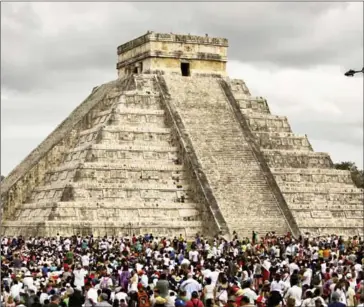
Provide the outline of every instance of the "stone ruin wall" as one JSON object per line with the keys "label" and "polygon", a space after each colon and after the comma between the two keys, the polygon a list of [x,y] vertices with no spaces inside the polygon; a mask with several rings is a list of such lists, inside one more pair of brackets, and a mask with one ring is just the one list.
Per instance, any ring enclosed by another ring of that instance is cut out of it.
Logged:
{"label": "stone ruin wall", "polygon": [[63,122],[28,156],[5,178],[1,185],[1,194],[2,212],[1,219],[8,219],[22,204],[30,201],[32,191],[38,186],[43,184],[47,173],[61,164],[67,151],[74,147],[77,141],[79,132],[89,127],[93,114],[103,111],[109,105],[113,99],[113,94],[121,85],[121,81],[117,80],[93,89],[92,93],[70,115],[67,119]]}
{"label": "stone ruin wall", "polygon": [[[191,188],[188,192],[187,201],[203,202],[198,211],[188,203],[162,204],[154,208],[150,204],[146,207],[139,203],[133,203],[125,202],[124,188],[111,190],[115,184],[109,183],[106,190],[100,189],[100,185],[105,185],[104,178],[123,177],[124,171],[112,170],[113,164],[101,162],[113,161],[119,157],[111,158],[109,151],[105,152],[104,148],[109,148],[105,141],[114,139],[113,129],[113,122],[120,120],[121,116],[115,118],[115,108],[110,106],[115,102],[119,103],[121,93],[119,90],[111,100],[106,98],[106,103],[101,103],[93,109],[75,129],[74,135],[77,140],[71,144],[65,157],[60,160],[66,164],[55,167],[49,168],[41,183],[30,192],[31,196],[28,203],[19,205],[12,211],[16,212],[15,219],[9,218],[2,230],[3,234],[22,234],[47,236],[52,235],[56,231],[62,234],[73,234],[80,233],[85,235],[92,232],[96,235],[119,235],[127,230],[124,226],[125,218],[136,219],[131,226],[133,232],[138,233],[150,232],[171,235],[183,234],[189,236],[197,232],[216,233],[216,228],[206,207],[203,203],[204,199],[198,191],[198,185],[193,177],[194,173],[186,164],[183,177],[188,177],[188,184]],[[153,76],[141,77],[134,83],[137,87],[129,98],[129,92],[124,92],[123,100],[126,104],[133,103],[135,99],[140,102],[145,101],[136,93],[147,91],[147,87],[139,86]],[[164,210],[163,214],[171,213],[172,228],[161,229],[154,219],[160,210]],[[183,146],[178,154],[181,166],[188,161],[183,153]],[[129,158],[136,158],[143,165],[143,156],[138,157],[135,151]],[[154,176],[155,171],[143,171],[144,176]],[[133,177],[140,176],[130,168],[128,175]],[[118,203],[110,203],[110,199],[115,199],[120,193],[120,199]],[[195,214],[202,217],[201,221],[189,218]],[[177,146],[177,138],[172,129],[172,137]],[[154,152],[163,160],[164,153]],[[127,121],[131,119],[130,114],[125,113]],[[101,179],[100,183],[95,185],[95,179]],[[169,125],[168,117],[163,120]],[[139,219],[150,222],[140,223]],[[118,224],[116,220],[123,215]],[[181,221],[176,222],[177,216]],[[109,144],[111,150],[113,142]],[[90,141],[93,145],[89,148]],[[122,137],[121,131],[118,136]],[[67,186],[66,180],[70,182]]]}
{"label": "stone ruin wall", "polygon": [[[226,79],[244,117],[249,124],[251,132],[254,136],[285,199],[302,233],[307,232],[313,235],[337,233],[348,236],[362,233],[363,222],[363,191],[355,188],[348,171],[334,170],[329,154],[314,152],[306,136],[294,135],[286,117],[271,114],[266,100],[260,97],[252,97],[248,89],[243,81]],[[46,182],[50,182],[52,176],[62,176],[59,167],[67,158],[66,153],[75,147],[78,138],[90,138],[82,131],[91,128],[91,121],[107,109],[120,98],[122,88],[126,86],[143,89],[143,83],[131,81],[128,85],[119,80],[99,87],[61,125],[6,178],[2,185],[3,218],[9,218],[14,212],[23,210],[22,217],[22,227],[34,227],[31,221],[27,222],[26,218],[33,215],[41,221],[43,215],[38,214],[43,209],[37,205],[37,199],[22,209],[22,204],[30,202],[32,191]],[[199,171],[191,159],[190,149],[178,131],[171,114],[167,111],[168,99],[163,94],[163,89],[159,88],[161,101],[165,111],[165,125],[171,128],[173,144],[178,146],[178,160],[185,167],[184,171],[190,188],[188,193],[191,200],[199,204],[202,226],[201,231],[205,234],[216,234],[216,225],[222,225],[215,215],[220,212],[211,206],[211,200],[206,195]],[[77,167],[69,170],[63,169],[65,173],[71,172],[75,183],[62,191],[63,210],[76,213],[78,217],[90,214],[84,202],[72,201],[83,195],[77,195],[77,187],[83,187],[82,180],[89,176],[89,171]],[[242,227],[241,220],[233,216],[237,214],[237,209],[224,207],[223,212],[230,222],[223,226],[224,230],[232,232],[237,227]],[[67,224],[54,220],[50,224],[43,220],[37,235],[51,235],[56,224],[60,227],[68,227]],[[93,229],[81,220],[71,222],[74,231],[88,235]],[[110,128],[104,128],[91,134],[96,143],[112,135]],[[101,203],[96,209],[106,217],[117,209]],[[86,161],[91,163],[99,158],[85,148],[82,154]],[[155,86],[161,86],[157,76],[139,75],[139,81],[154,79]],[[101,230],[109,231],[111,224],[105,220],[96,223]],[[160,228],[152,226],[140,228],[140,232],[159,232]],[[175,209],[182,214],[183,209],[188,216],[195,208],[180,208],[177,202]],[[44,207],[50,219],[60,209]],[[145,219],[149,214],[154,214],[151,209],[139,210],[139,215],[143,212]],[[92,176],[106,176],[104,171],[96,170]],[[131,209],[126,204],[123,212],[128,215]],[[199,224],[199,220],[185,223],[192,225]],[[211,174],[207,176],[209,185],[212,179]],[[264,215],[265,208],[259,208],[260,212]],[[107,118],[113,120],[112,114]],[[68,135],[64,139],[60,137],[64,135]],[[172,210],[170,205],[166,210]]]}
{"label": "stone ruin wall", "polygon": [[356,188],[351,178],[350,171],[334,170],[332,161],[328,153],[314,152],[306,135],[300,136],[293,133],[286,117],[271,114],[266,100],[260,97],[252,97],[243,80],[229,80],[231,90],[240,106],[240,111],[249,123],[250,129],[256,138],[256,142],[260,147],[282,193],[299,226],[302,233],[310,233],[310,235],[339,234],[346,236],[363,235],[363,190]]}
{"label": "stone ruin wall", "polygon": [[221,78],[211,76],[186,78],[179,75],[165,74],[163,78],[171,96],[171,101],[185,126],[185,133],[190,140],[197,157],[198,161],[217,202],[218,208],[222,215],[230,232],[235,230],[241,236],[250,236],[253,229],[257,230],[261,233],[271,230],[281,234],[285,233],[290,230],[267,184],[258,163],[253,155],[243,132],[239,126],[219,84]]}
{"label": "stone ruin wall", "polygon": [[203,226],[202,233],[206,236],[211,237],[219,233],[226,235],[230,234],[224,219],[222,217],[215,200],[211,192],[211,188],[201,172],[197,158],[193,152],[194,151],[192,146],[186,137],[186,132],[181,122],[178,123],[178,118],[176,118],[176,110],[173,110],[170,97],[167,86],[164,80],[160,76],[155,79],[156,87],[159,89],[164,108],[166,112],[165,119],[167,125],[172,128],[173,139],[179,148],[178,152],[179,158],[185,166],[185,170],[188,175],[187,177],[190,178],[191,193],[195,202],[201,204],[201,213],[203,220]]}
{"label": "stone ruin wall", "polygon": [[118,61],[117,66],[119,78],[123,78],[126,75],[133,73],[134,69],[138,69],[139,73],[154,73],[159,70],[169,73],[180,73],[180,67],[181,59],[190,63],[190,69],[191,75],[206,73],[214,73],[222,75],[226,75],[227,50],[228,44],[228,39],[185,35],[149,33],[118,47]]}

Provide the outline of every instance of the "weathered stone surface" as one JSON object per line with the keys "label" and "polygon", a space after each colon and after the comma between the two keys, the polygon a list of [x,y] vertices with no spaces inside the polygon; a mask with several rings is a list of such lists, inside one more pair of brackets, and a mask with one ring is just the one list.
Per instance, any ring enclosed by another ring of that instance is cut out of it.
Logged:
{"label": "weathered stone surface", "polygon": [[[177,147],[172,145],[173,134],[165,122],[164,110],[160,106],[159,96],[152,93],[153,86],[147,76],[144,81],[145,91],[124,91],[110,104],[108,109],[93,114],[90,118],[92,124],[77,132],[73,147],[69,148],[59,166],[50,168],[44,172],[43,183],[33,188],[25,204],[20,203],[12,208],[12,212],[3,223],[3,234],[19,234],[26,229],[29,234],[34,233],[47,235],[56,233],[72,234],[80,230],[80,224],[89,231],[102,235],[106,233],[110,234],[129,228],[135,233],[149,232],[158,229],[159,235],[179,235],[190,236],[198,232],[211,227],[208,215],[198,198],[198,191],[191,191],[189,186],[193,179],[181,162]],[[128,115],[140,116],[133,118]]]}
{"label": "weathered stone surface", "polygon": [[76,234],[115,235],[152,232],[159,235],[172,236],[181,234],[189,238],[200,232],[210,236],[220,232],[227,235],[235,231],[242,235],[250,235],[253,229],[262,234],[268,231],[302,233],[319,234],[363,235],[363,191],[355,187],[348,171],[334,170],[329,154],[314,152],[307,137],[296,135],[292,130],[286,117],[271,114],[266,98],[252,96],[244,80],[231,80],[225,77],[227,39],[151,32],[118,48],[118,67],[119,80],[94,88],[90,96],[2,182],[2,235],[50,236],[55,234],[68,235]]}
{"label": "weathered stone surface", "polygon": [[329,155],[325,153],[318,153],[314,152],[306,136],[298,137],[293,134],[286,118],[279,118],[269,114],[269,108],[261,107],[256,103],[248,103],[251,99],[250,93],[242,88],[234,86],[234,81],[231,81],[231,88],[234,95],[240,104],[241,112],[248,122],[251,130],[256,137],[256,141],[260,146],[273,175],[302,233],[308,233],[312,235],[329,234],[333,233],[352,236],[356,234],[363,234],[363,191],[355,187],[349,171],[342,171],[333,169],[333,164]]}
{"label": "weathered stone surface", "polygon": [[185,78],[178,76],[165,75],[164,78],[168,87],[171,99],[181,117],[186,129],[185,133],[189,136],[201,165],[201,170],[205,173],[225,219],[231,230],[235,230],[242,235],[250,235],[252,228],[262,232],[270,229],[279,233],[288,232],[289,228],[281,214],[279,207],[268,186],[258,163],[254,157],[245,137],[236,121],[222,90],[217,80],[213,78]]}

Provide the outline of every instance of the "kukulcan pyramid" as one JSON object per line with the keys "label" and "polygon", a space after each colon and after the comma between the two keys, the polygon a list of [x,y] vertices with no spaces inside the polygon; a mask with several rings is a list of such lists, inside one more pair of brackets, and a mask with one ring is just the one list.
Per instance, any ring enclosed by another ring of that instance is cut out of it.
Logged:
{"label": "kukulcan pyramid", "polygon": [[363,235],[363,191],[355,187],[349,171],[336,170],[328,153],[315,152],[306,136],[293,133],[286,117],[271,114],[265,98],[252,96],[244,81],[231,79],[226,74],[228,39],[205,36],[180,35],[149,32],[118,47],[117,80],[94,88],[89,96],[33,151],[6,177],[1,186],[2,210],[1,235],[45,236],[78,234],[95,236],[151,233],[166,236],[182,235],[189,238],[198,233],[210,236],[220,233],[229,236],[235,231],[242,236],[250,236],[253,230],[261,234],[268,232],[317,235],[338,234],[346,236]]}

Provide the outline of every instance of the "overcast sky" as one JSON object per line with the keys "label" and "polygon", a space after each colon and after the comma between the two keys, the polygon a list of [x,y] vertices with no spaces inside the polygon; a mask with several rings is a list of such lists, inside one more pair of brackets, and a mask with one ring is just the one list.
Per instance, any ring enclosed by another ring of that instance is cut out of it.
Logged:
{"label": "overcast sky", "polygon": [[273,114],[288,116],[294,132],[308,135],[315,151],[329,152],[334,161],[355,161],[359,167],[363,167],[363,76],[348,78],[342,75],[349,68],[361,69],[363,65],[363,3],[357,3],[206,3],[1,3],[1,173],[6,175],[40,143],[89,94],[94,86],[116,79],[116,47],[151,30],[169,33],[191,34],[224,37],[229,38],[228,69],[230,76],[245,80],[253,95],[264,96],[268,101]]}

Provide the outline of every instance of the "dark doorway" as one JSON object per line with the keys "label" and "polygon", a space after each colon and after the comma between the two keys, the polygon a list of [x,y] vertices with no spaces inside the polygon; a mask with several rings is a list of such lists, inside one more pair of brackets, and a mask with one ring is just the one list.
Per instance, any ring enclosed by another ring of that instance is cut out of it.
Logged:
{"label": "dark doorway", "polygon": [[190,76],[190,64],[188,63],[181,63],[181,70],[182,76]]}
{"label": "dark doorway", "polygon": [[138,68],[136,66],[133,71],[134,74],[138,74]]}

